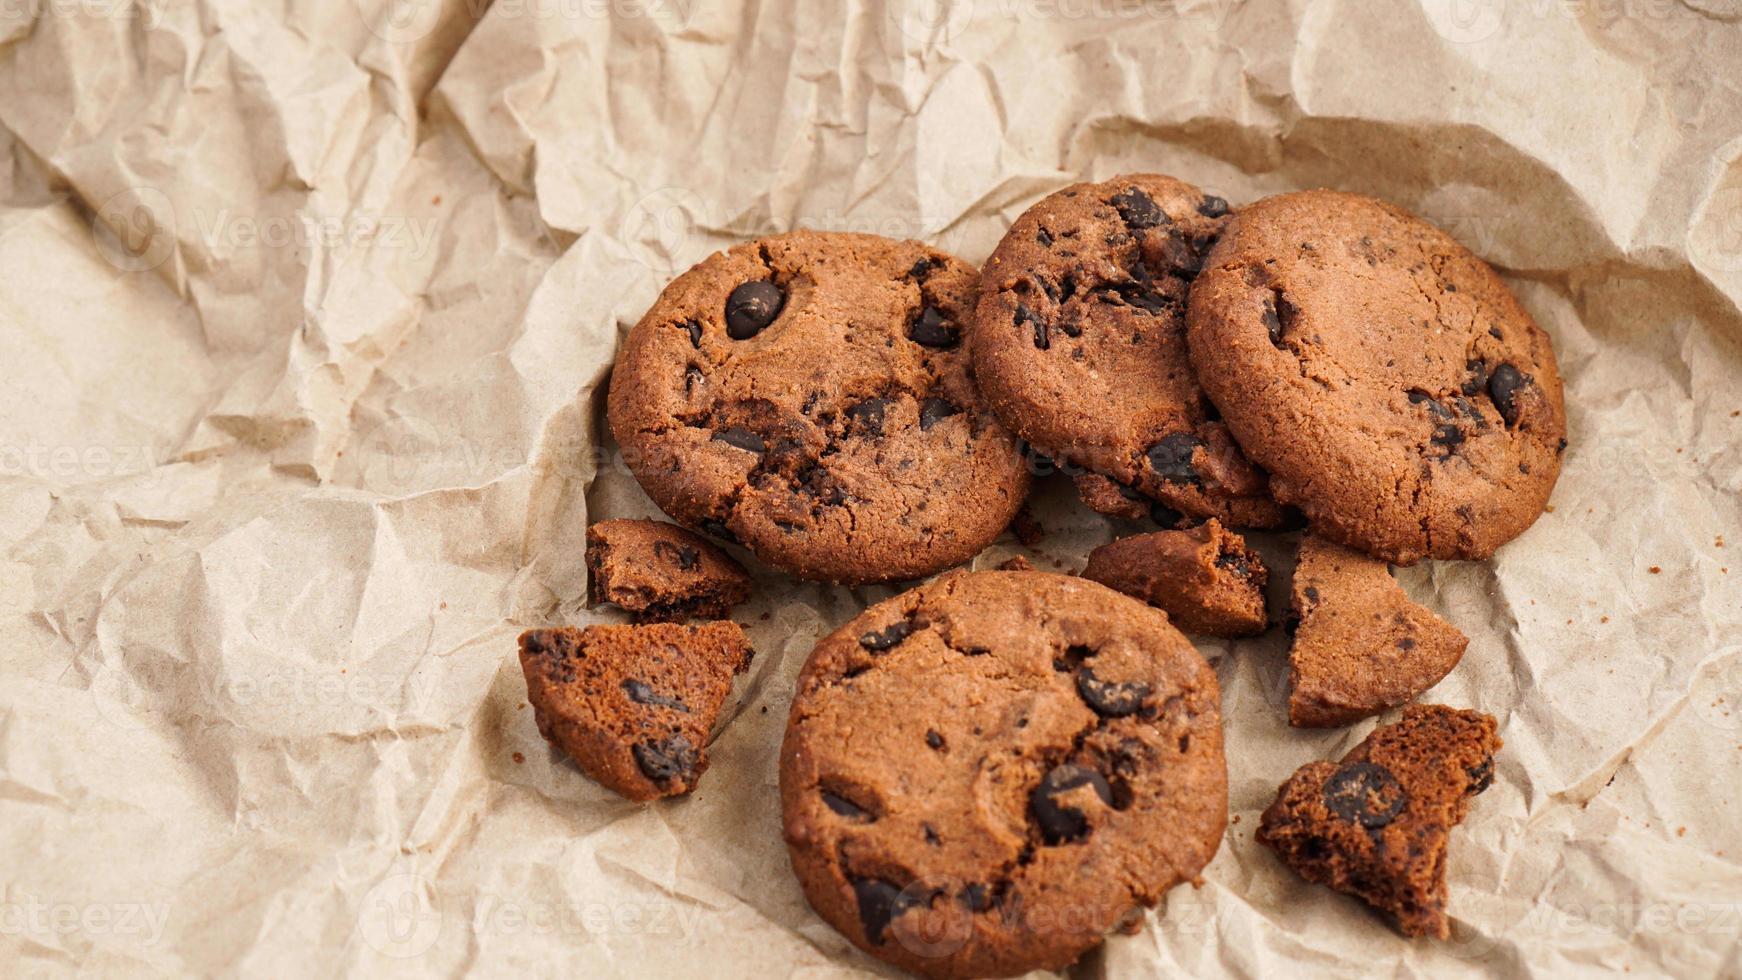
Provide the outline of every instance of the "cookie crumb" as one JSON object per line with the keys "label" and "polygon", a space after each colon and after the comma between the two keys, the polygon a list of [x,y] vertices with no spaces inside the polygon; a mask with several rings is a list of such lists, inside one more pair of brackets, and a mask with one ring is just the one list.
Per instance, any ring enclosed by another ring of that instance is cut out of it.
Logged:
{"label": "cookie crumb", "polygon": [[1679,826],[1676,831],[1677,837],[1685,837],[1687,829],[1685,826]]}
{"label": "cookie crumb", "polygon": [[1650,574],[1660,574],[1662,570],[1660,566],[1650,566],[1648,570]]}
{"label": "cookie crumb", "polygon": [[1606,624],[1610,621],[1610,617],[1605,615],[1600,618],[1600,623]]}
{"label": "cookie crumb", "polygon": [[1046,534],[1045,528],[1034,517],[1027,507],[1022,507],[1010,524],[1010,529],[1020,544],[1026,547],[1034,547],[1044,539]]}
{"label": "cookie crumb", "polygon": [[521,752],[515,751],[517,752],[512,753],[512,759],[517,764],[524,764],[525,758]]}

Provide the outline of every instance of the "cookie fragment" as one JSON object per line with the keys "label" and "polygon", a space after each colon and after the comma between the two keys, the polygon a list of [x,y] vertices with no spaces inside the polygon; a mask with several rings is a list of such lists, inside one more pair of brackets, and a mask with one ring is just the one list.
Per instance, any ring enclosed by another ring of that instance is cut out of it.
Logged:
{"label": "cookie fragment", "polygon": [[1309,534],[1302,540],[1292,590],[1289,720],[1296,727],[1342,726],[1410,701],[1439,682],[1460,660],[1469,642],[1462,632],[1410,599],[1384,562]]}
{"label": "cookie fragment", "polygon": [[695,533],[665,522],[623,519],[599,522],[588,528],[586,557],[592,602],[607,602],[629,611],[637,622],[679,622],[689,618],[720,619],[750,595],[752,581],[743,565]]}
{"label": "cookie fragment", "polygon": [[748,668],[753,653],[740,627],[728,621],[692,626],[665,624],[529,630],[519,637],[519,656],[539,733],[569,755],[589,777],[630,800],[639,802],[691,792],[708,765],[704,746],[732,685],[732,677]]}
{"label": "cookie fragment", "polygon": [[1172,886],[1197,874],[1216,851],[1226,822],[1226,777],[1215,672],[1159,611],[1078,577],[1027,571],[952,573],[879,604],[819,642],[800,676],[781,753],[780,783],[785,834],[795,872],[813,909],[869,955],[931,977],[1013,976],[1037,969],[1062,970],[1153,906]]}
{"label": "cookie fragment", "polygon": [[1266,491],[1264,475],[1246,460],[1207,401],[1190,368],[1185,339],[1187,290],[1228,218],[1225,201],[1213,203],[1192,186],[1158,174],[1127,174],[1099,184],[1074,184],[1041,200],[1017,219],[982,271],[980,295],[967,335],[977,378],[994,412],[1019,435],[1060,464],[1083,468],[1138,496],[1142,505],[1106,496],[1107,487],[1091,484],[1084,498],[1099,511],[1142,517],[1150,500],[1197,518],[1216,517],[1236,526],[1278,526],[1284,516]]}
{"label": "cookie fragment", "polygon": [[1502,745],[1492,716],[1438,705],[1410,705],[1396,724],[1380,727],[1338,762],[1319,761],[1304,766],[1282,785],[1276,799],[1263,813],[1256,837],[1302,878],[1355,896],[1390,916],[1404,935],[1448,938],[1446,859],[1449,830],[1463,820],[1471,799],[1492,784],[1493,758]]}
{"label": "cookie fragment", "polygon": [[1258,554],[1246,546],[1244,540],[1213,519],[1196,528],[1142,534],[1118,539],[1094,550],[1082,575],[1166,611],[1171,622],[1188,633],[1225,637],[1251,636],[1264,631],[1267,621],[1265,594],[1268,572]]}

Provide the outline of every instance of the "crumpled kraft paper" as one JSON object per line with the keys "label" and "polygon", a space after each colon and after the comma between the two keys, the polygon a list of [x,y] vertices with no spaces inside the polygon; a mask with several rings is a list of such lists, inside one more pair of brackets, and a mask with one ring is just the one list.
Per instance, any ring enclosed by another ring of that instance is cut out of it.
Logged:
{"label": "crumpled kraft paper", "polygon": [[[1007,0],[823,4],[786,0],[24,0],[0,7],[0,962],[8,975],[840,975],[884,972],[810,914],[787,868],[776,804],[776,753],[795,674],[816,638],[893,590],[824,588],[760,571],[758,597],[738,611],[760,652],[712,749],[713,768],[691,799],[637,808],[591,784],[536,736],[512,644],[521,627],[610,618],[584,605],[583,530],[591,518],[654,513],[600,430],[600,402],[615,343],[673,274],[732,241],[801,226],[919,237],[981,262],[1016,213],[1063,183],[1139,170],[1173,173],[1236,201],[1321,184],[1378,194],[1426,215],[1496,264],[1555,339],[1567,385],[1572,441],[1551,512],[1489,563],[1429,563],[1399,572],[1408,589],[1471,635],[1469,655],[1429,698],[1494,713],[1506,742],[1495,784],[1452,840],[1452,941],[1404,941],[1353,901],[1300,882],[1251,840],[1258,813],[1295,766],[1345,751],[1372,726],[1307,733],[1286,728],[1283,640],[1201,644],[1224,682],[1233,823],[1200,888],[1179,887],[1136,935],[1115,937],[1076,970],[1097,975],[1552,975],[1601,969],[1684,976],[1742,973],[1742,150],[1742,3],[1737,0]],[[1037,490],[1040,567],[1073,570],[1113,531],[1053,479]],[[1288,540],[1258,542],[1286,570]],[[979,564],[1025,550],[1006,537]]]}

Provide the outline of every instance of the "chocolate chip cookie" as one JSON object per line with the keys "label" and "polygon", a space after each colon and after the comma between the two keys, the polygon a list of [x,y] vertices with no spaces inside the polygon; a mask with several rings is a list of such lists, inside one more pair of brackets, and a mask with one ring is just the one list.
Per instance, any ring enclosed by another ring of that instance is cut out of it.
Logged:
{"label": "chocolate chip cookie", "polygon": [[1247,462],[1193,376],[1184,337],[1188,288],[1229,215],[1228,203],[1169,177],[1133,173],[1098,184],[1074,184],[1043,199],[1018,218],[982,270],[980,298],[968,333],[975,371],[991,407],[1011,428],[1045,454],[1102,475],[1122,487],[1188,515],[1218,518],[1237,526],[1277,526],[1284,517],[1267,493],[1264,475]]}
{"label": "chocolate chip cookie", "polygon": [[875,606],[820,642],[801,673],[781,754],[780,781],[786,837],[795,871],[813,908],[836,929],[870,955],[932,977],[1009,976],[1035,969],[1061,969],[1101,942],[1109,930],[1133,923],[1175,884],[1195,877],[1215,853],[1224,827],[1227,793],[1216,674],[1162,613],[1092,582],[1060,574],[1013,572],[953,573]]}
{"label": "chocolate chip cookie", "polygon": [[1029,477],[1014,438],[986,408],[970,374],[961,335],[979,283],[973,266],[920,244],[858,234],[799,231],[744,244],[714,255],[672,282],[625,340],[609,389],[608,419],[632,472],[657,504],[682,523],[739,542],[768,563],[802,578],[848,584],[923,577],[968,560],[1003,531],[1025,498]]}
{"label": "chocolate chip cookie", "polygon": [[704,748],[735,675],[746,670],[753,654],[740,627],[727,621],[694,626],[667,624],[531,630],[519,636],[519,656],[539,732],[569,755],[588,776],[628,799],[639,802],[691,792],[709,763]]}
{"label": "chocolate chip cookie", "polygon": [[636,622],[675,622],[690,618],[721,619],[730,608],[750,596],[751,578],[740,563],[696,534],[671,524],[647,520],[610,520],[588,527],[586,557],[592,601],[612,603],[630,612]]}
{"label": "chocolate chip cookie", "polygon": [[1257,839],[1306,880],[1351,894],[1390,915],[1404,935],[1448,938],[1446,856],[1449,830],[1464,820],[1470,800],[1493,783],[1493,756],[1501,746],[1493,717],[1441,706],[1411,705],[1398,723],[1378,728],[1337,763],[1322,761],[1305,765],[1283,784],[1274,803],[1263,813]]}
{"label": "chocolate chip cookie", "polygon": [[1432,612],[1409,599],[1384,562],[1308,534],[1302,541],[1292,587],[1289,724],[1301,727],[1332,727],[1346,724],[1408,702],[1443,679],[1460,660],[1468,644],[1467,636]]}
{"label": "chocolate chip cookie", "polygon": [[1272,496],[1302,509],[1318,533],[1397,564],[1424,558],[1483,559],[1527,528],[1543,510],[1558,476],[1566,432],[1561,383],[1551,342],[1492,269],[1445,233],[1399,208],[1356,194],[1312,190],[1270,198],[1241,209],[1215,246],[1191,293],[1188,338],[1197,376],[1249,458],[1269,471]]}
{"label": "chocolate chip cookie", "polygon": [[1135,535],[1109,542],[1091,552],[1083,576],[1166,611],[1171,622],[1188,633],[1224,637],[1244,637],[1263,632],[1268,622],[1264,594],[1269,574],[1258,554],[1246,546],[1244,540],[1212,519],[1197,528]]}

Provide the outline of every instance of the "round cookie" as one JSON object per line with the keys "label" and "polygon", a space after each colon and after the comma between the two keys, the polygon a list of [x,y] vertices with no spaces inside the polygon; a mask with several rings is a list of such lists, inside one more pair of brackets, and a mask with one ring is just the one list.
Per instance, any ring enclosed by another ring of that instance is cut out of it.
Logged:
{"label": "round cookie", "polygon": [[1188,288],[1229,213],[1227,202],[1166,176],[1133,174],[1098,184],[1074,184],[1039,201],[1016,220],[983,269],[980,296],[968,335],[976,376],[994,412],[1020,436],[1059,462],[1077,464],[1112,481],[1130,497],[1138,493],[1185,514],[1241,526],[1278,527],[1283,511],[1267,494],[1264,475],[1247,462],[1193,377],[1184,337]]}
{"label": "round cookie", "polygon": [[932,977],[1011,976],[1035,969],[1062,969],[1102,942],[1107,931],[1133,924],[1176,883],[1194,878],[1217,851],[1226,820],[1227,790],[1216,674],[1161,612],[1086,579],[1030,571],[954,573],[880,603],[818,643],[800,676],[781,753],[780,782],[785,832],[794,870],[812,907],[837,930],[870,955]]}
{"label": "round cookie", "polygon": [[971,311],[978,276],[971,265],[917,243],[859,234],[800,231],[747,243],[716,254],[673,281],[629,335],[619,355],[607,398],[610,425],[636,478],[660,508],[681,522],[740,542],[766,562],[802,578],[850,584],[916,578],[965,562],[1001,533],[1025,499],[1029,477],[1015,440],[986,409],[971,378],[959,328]]}
{"label": "round cookie", "polygon": [[1443,232],[1399,208],[1361,195],[1320,190],[1268,198],[1242,209],[1219,240],[1191,294],[1188,336],[1197,376],[1249,457],[1270,472],[1270,491],[1278,501],[1298,506],[1321,535],[1398,564],[1424,558],[1483,559],[1528,527],[1542,511],[1559,473],[1566,432],[1561,383],[1550,341],[1490,267]]}

